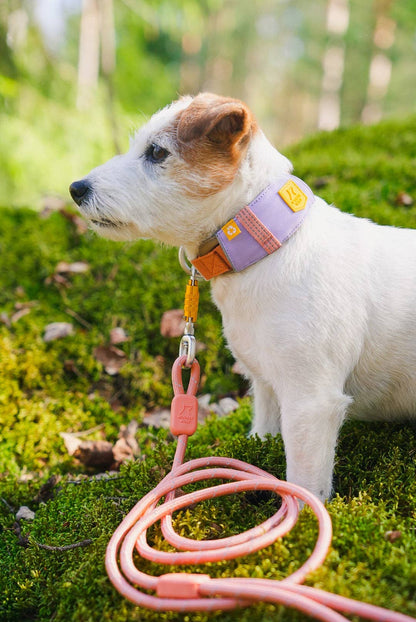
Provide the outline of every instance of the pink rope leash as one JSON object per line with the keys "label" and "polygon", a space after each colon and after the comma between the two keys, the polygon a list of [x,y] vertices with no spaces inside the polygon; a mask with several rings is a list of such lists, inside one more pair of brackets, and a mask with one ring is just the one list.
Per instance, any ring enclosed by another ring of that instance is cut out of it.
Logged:
{"label": "pink rope leash", "polygon": [[[415,622],[414,618],[378,607],[301,585],[308,574],[319,567],[326,558],[332,537],[331,519],[323,504],[313,495],[303,488],[278,479],[258,468],[238,460],[221,457],[204,458],[183,462],[188,438],[196,429],[198,404],[195,395],[199,381],[199,363],[193,360],[190,379],[186,395],[182,383],[181,370],[187,356],[180,356],[173,365],[172,377],[175,396],[172,403],[171,429],[179,437],[171,472],[150,492],[141,499],[127,515],[114,533],[107,547],[105,563],[108,576],[117,590],[133,603],[150,609],[180,611],[222,610],[249,605],[260,600],[295,608],[316,619],[328,622],[345,622],[346,618],[338,612],[358,615],[379,622]],[[143,558],[159,563],[171,565],[188,564],[200,564],[231,559],[257,551],[269,545],[290,531],[297,521],[299,509],[297,499],[311,507],[318,521],[319,533],[312,555],[301,567],[282,581],[264,579],[226,578],[215,579],[205,574],[169,573],[156,577],[144,573],[136,567],[133,557],[135,550]],[[197,541],[179,536],[173,529],[171,513],[204,500],[248,490],[270,490],[282,497],[282,505],[274,515],[260,525],[241,534],[217,540]],[[146,530],[160,519],[164,538],[178,551],[166,552],[153,549],[147,543]],[[219,484],[177,497],[174,491],[188,484],[213,479],[230,480],[230,483]],[[147,594],[140,590],[153,590],[157,595]],[[157,505],[164,496],[164,502]]]}

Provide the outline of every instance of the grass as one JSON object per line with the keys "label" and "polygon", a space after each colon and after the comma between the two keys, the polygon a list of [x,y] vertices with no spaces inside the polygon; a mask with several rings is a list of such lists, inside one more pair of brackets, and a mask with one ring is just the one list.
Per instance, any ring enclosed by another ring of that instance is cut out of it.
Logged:
{"label": "grass", "polygon": [[[168,432],[140,426],[137,436],[142,458],[124,465],[114,479],[99,479],[67,455],[59,432],[85,430],[104,424],[92,437],[116,440],[120,425],[134,418],[142,421],[145,412],[157,405],[168,405],[171,395],[169,371],[177,352],[178,340],[161,338],[158,327],[163,311],[181,306],[185,279],[176,261],[176,252],[145,242],[122,246],[77,231],[72,219],[56,212],[45,220],[29,209],[0,209],[0,304],[4,323],[0,325],[0,474],[0,620],[76,621],[91,622],[106,620],[117,622],[144,620],[296,621],[306,619],[295,612],[265,604],[227,613],[189,614],[157,613],[136,608],[118,595],[106,578],[103,561],[107,541],[127,511],[169,471],[175,446]],[[413,426],[348,422],[341,431],[335,473],[336,495],[328,505],[334,528],[333,545],[324,566],[309,577],[308,584],[416,616],[416,432]],[[404,206],[400,197],[406,192],[416,200],[413,178],[416,166],[416,117],[402,122],[386,122],[372,128],[355,128],[314,136],[289,151],[297,173],[322,196],[346,210],[385,224],[416,227],[416,205]],[[283,477],[285,464],[281,438],[247,439],[251,413],[250,399],[243,398],[239,410],[226,419],[210,418],[190,440],[188,456],[226,455],[245,460]],[[174,515],[178,532],[197,537],[216,537],[246,529],[274,512],[274,499],[249,494],[205,503]],[[280,578],[301,564],[313,547],[317,527],[310,513],[304,510],[299,524],[290,535],[257,554],[201,569],[214,576],[230,576]],[[201,316],[196,335],[206,346],[199,356],[203,372],[202,390],[218,396],[243,390],[241,379],[230,371],[233,363],[222,339],[220,319],[209,298],[208,286],[202,286]],[[110,377],[94,357],[94,347],[109,343],[109,332],[115,325],[124,328],[131,340],[121,345],[128,361],[119,374]],[[51,278],[59,261],[85,261],[89,266],[87,273],[66,275],[66,284]],[[58,321],[70,321],[74,327],[73,335],[47,343],[42,339],[46,325]],[[61,546],[91,538],[92,545],[67,551],[46,551],[37,544]],[[15,522],[15,510],[25,504],[36,512],[35,520]],[[31,311],[8,326],[7,318],[23,308]],[[143,566],[156,575],[166,571],[145,561]],[[150,534],[154,543],[163,547],[158,529]]]}

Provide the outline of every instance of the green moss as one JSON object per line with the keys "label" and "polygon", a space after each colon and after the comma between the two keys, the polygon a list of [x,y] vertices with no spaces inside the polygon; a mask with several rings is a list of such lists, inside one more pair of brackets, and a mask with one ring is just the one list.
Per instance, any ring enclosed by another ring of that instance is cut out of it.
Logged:
{"label": "green moss", "polygon": [[[33,210],[0,209],[0,310],[10,317],[18,304],[33,302],[29,313],[9,326],[0,324],[1,379],[0,384],[0,619],[69,622],[157,620],[209,621],[300,621],[306,618],[293,611],[265,604],[226,613],[180,615],[140,610],[120,597],[107,580],[103,563],[105,549],[110,536],[128,510],[169,471],[175,447],[168,432],[141,427],[137,436],[144,460],[124,465],[117,479],[93,480],[79,476],[84,469],[68,457],[59,432],[89,429],[103,423],[105,428],[94,433],[115,441],[121,424],[141,416],[151,406],[168,404],[171,396],[170,366],[177,353],[178,340],[161,338],[158,327],[163,311],[181,306],[186,279],[177,264],[176,252],[144,242],[124,246],[77,233],[71,221],[56,213],[44,221]],[[348,422],[342,429],[336,458],[335,485],[338,494],[328,505],[335,529],[332,548],[325,564],[308,578],[308,584],[404,612],[416,617],[416,534],[415,430],[410,426]],[[402,191],[414,195],[414,173],[416,162],[416,118],[318,135],[289,150],[296,172],[323,196],[345,210],[388,224],[416,227],[416,204],[406,208],[396,199]],[[250,399],[243,399],[237,413],[225,419],[211,418],[190,440],[187,457],[225,455],[248,461],[282,478],[286,463],[281,438],[246,438],[251,416]],[[246,529],[274,513],[277,501],[265,494],[246,494],[207,502],[175,514],[177,531],[194,538],[212,538]],[[307,509],[291,534],[262,551],[240,559],[200,569],[214,576],[264,577],[278,579],[297,568],[310,553],[316,537],[316,521]],[[232,360],[221,337],[221,320],[211,301],[208,286],[201,285],[201,316],[196,335],[207,347],[199,356],[203,374],[204,391],[222,395],[241,388],[241,379],[231,373]],[[112,327],[123,326],[131,340],[121,345],[128,362],[117,376],[108,376],[94,357],[94,347],[108,343]],[[91,266],[87,273],[68,276],[66,286],[48,281],[59,261],[85,261]],[[42,340],[46,324],[57,321],[71,321],[75,332],[70,336],[47,344]],[[13,510],[25,504],[37,512],[33,523],[21,521],[22,534],[17,533]],[[64,552],[43,550],[37,543],[61,546],[91,538],[92,545]],[[52,473],[60,477],[49,496],[39,492]],[[150,533],[150,540],[159,548],[166,548],[157,525]],[[156,575],[166,571],[159,566],[143,561],[143,568]],[[113,410],[107,398],[117,395],[119,410]],[[385,535],[393,531],[400,535],[396,540]]]}

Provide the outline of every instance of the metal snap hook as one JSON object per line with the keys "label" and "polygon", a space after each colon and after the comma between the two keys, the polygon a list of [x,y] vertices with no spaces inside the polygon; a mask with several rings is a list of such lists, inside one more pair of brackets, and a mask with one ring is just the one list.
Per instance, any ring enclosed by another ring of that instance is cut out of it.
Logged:
{"label": "metal snap hook", "polygon": [[195,359],[196,353],[196,341],[194,336],[189,334],[185,334],[182,338],[180,343],[179,352],[179,357],[187,357],[183,364],[187,367],[191,367]]}
{"label": "metal snap hook", "polygon": [[193,266],[189,263],[184,249],[181,245],[178,252],[178,258],[180,265],[186,274],[190,275],[193,279],[200,280],[205,280],[199,271]]}

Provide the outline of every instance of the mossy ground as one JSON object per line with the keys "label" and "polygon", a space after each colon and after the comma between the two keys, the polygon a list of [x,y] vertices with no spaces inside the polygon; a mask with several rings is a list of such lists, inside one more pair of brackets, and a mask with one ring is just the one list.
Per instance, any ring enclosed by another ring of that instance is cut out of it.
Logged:
{"label": "mossy ground", "polygon": [[[29,209],[0,210],[0,310],[11,316],[19,304],[36,301],[29,313],[9,326],[0,324],[0,439],[0,620],[102,621],[153,620],[293,621],[306,619],[299,614],[265,604],[228,613],[182,615],[141,610],[119,597],[106,578],[103,562],[105,547],[112,532],[137,499],[153,487],[170,468],[174,447],[167,432],[140,427],[138,437],[143,459],[124,465],[116,479],[97,480],[81,476],[86,470],[68,457],[59,432],[85,430],[104,423],[95,434],[115,441],[120,425],[134,418],[141,420],[145,409],[170,402],[169,368],[177,353],[177,339],[162,339],[158,328],[163,311],[181,306],[185,279],[176,261],[176,252],[145,242],[124,246],[77,233],[73,223],[57,212],[45,220]],[[416,431],[411,425],[347,423],[341,431],[335,474],[336,497],[328,504],[334,527],[333,545],[325,565],[307,580],[311,585],[408,613],[416,618]],[[401,122],[388,122],[372,128],[356,128],[316,136],[289,150],[297,173],[323,197],[346,210],[385,224],[416,227],[416,206],[401,205],[401,192],[415,197],[416,144],[416,118]],[[238,411],[226,419],[211,418],[190,440],[188,456],[227,455],[249,461],[281,477],[284,473],[284,453],[281,438],[246,439],[251,414],[249,398],[244,398]],[[273,512],[275,500],[251,494],[206,503],[175,515],[178,530],[194,537],[212,537],[245,529]],[[212,565],[206,570],[212,575],[280,578],[299,565],[312,550],[317,524],[306,510],[292,534],[263,551],[235,561]],[[201,315],[197,337],[208,346],[199,356],[203,371],[203,390],[218,395],[239,389],[242,381],[230,371],[233,362],[221,337],[220,319],[209,298],[208,286],[202,286]],[[94,347],[107,342],[112,327],[122,326],[132,339],[121,346],[129,359],[119,375],[108,376],[93,356]],[[90,272],[70,275],[68,286],[45,282],[60,261],[88,261]],[[71,321],[76,329],[72,336],[45,344],[42,338],[45,326],[54,321]],[[21,521],[21,535],[17,534],[13,511],[25,504],[37,512],[34,522]],[[61,546],[90,538],[92,545],[64,552],[42,550],[37,543]],[[53,475],[62,476],[49,495],[40,487]],[[109,396],[117,396],[118,411],[110,407]],[[156,575],[163,570],[146,562],[145,566]],[[153,530],[152,539],[162,546],[159,531]],[[396,540],[385,535],[396,531]]]}

